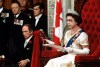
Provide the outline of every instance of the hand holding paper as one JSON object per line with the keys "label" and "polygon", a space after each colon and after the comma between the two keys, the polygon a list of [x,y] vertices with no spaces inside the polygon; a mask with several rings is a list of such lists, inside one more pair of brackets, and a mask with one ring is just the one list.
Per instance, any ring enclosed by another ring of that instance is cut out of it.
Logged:
{"label": "hand holding paper", "polygon": [[56,44],[52,41],[47,39],[44,40],[48,43],[42,45],[45,46],[53,47],[54,44]]}
{"label": "hand holding paper", "polygon": [[52,41],[47,39],[46,40],[45,38],[46,42],[47,42],[52,45],[56,44]]}
{"label": "hand holding paper", "polygon": [[54,45],[56,44],[52,41],[47,39],[45,39],[47,43],[48,44],[43,44],[43,46],[46,46],[55,48],[59,51],[62,51],[63,49],[63,47],[61,46]]}

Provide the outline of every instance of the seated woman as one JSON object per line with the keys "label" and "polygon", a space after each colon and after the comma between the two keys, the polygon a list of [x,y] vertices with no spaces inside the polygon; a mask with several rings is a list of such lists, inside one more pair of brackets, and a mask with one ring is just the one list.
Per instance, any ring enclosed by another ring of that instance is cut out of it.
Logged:
{"label": "seated woman", "polygon": [[49,60],[48,63],[43,67],[75,67],[74,62],[75,56],[78,55],[85,55],[89,54],[90,50],[89,51],[88,36],[79,26],[79,25],[82,21],[81,17],[79,15],[76,11],[72,10],[69,10],[67,14],[66,15],[67,23],[69,27],[69,30],[66,31],[64,37],[64,42],[63,46],[65,47],[57,46],[54,45],[55,43],[51,41],[46,39],[46,41],[50,44],[44,44],[45,46],[54,47],[58,50],[65,52],[67,52],[69,53],[60,57],[54,58]]}

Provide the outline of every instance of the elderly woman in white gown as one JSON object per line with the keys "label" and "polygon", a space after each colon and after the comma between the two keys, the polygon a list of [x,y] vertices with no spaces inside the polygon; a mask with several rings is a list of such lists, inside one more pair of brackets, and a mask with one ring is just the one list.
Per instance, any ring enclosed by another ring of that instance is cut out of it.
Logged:
{"label": "elderly woman in white gown", "polygon": [[56,49],[64,52],[65,51],[69,53],[60,57],[54,58],[49,60],[48,63],[43,67],[75,67],[74,62],[75,56],[78,55],[84,55],[89,54],[90,50],[89,51],[88,36],[79,26],[79,24],[80,24],[82,20],[78,13],[77,12],[73,10],[69,10],[67,14],[66,15],[67,23],[69,27],[69,29],[66,33],[65,31],[64,40],[64,47],[62,47],[58,46],[60,47],[54,46],[54,42],[51,41],[46,39],[46,41],[50,44],[43,44],[50,47],[55,47]]}

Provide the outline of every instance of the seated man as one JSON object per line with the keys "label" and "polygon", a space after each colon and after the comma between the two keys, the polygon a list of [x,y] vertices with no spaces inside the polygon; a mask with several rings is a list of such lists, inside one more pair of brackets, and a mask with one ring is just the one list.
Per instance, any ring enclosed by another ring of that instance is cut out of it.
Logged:
{"label": "seated man", "polygon": [[32,55],[33,45],[33,34],[32,36],[33,31],[31,25],[30,24],[26,24],[22,26],[22,30],[24,38],[25,38],[25,42],[23,46],[23,51],[21,53],[21,59],[18,63],[19,67],[30,67]]}
{"label": "seated man", "polygon": [[[11,60],[11,59],[7,58],[7,61],[6,58],[4,57],[4,55],[2,55],[0,56],[0,60],[1,58],[5,58],[3,61],[5,62],[2,62],[3,64],[0,64],[0,65],[2,65],[2,67],[30,67],[30,64],[31,64],[32,52],[33,51],[33,29],[30,24],[25,24],[22,26],[22,32],[23,32],[23,35],[25,39],[25,43],[24,44],[19,44],[19,45],[23,45],[22,49],[19,49],[21,52],[20,53],[19,56],[16,56],[21,59],[18,59],[19,61],[18,63],[14,61]],[[17,58],[16,59],[17,59]],[[0,67],[1,67],[1,66]]]}
{"label": "seated man", "polygon": [[66,15],[67,23],[70,29],[67,31],[65,31],[64,40],[64,44],[61,45],[65,47],[57,46],[53,45],[56,44],[51,41],[46,39],[45,40],[50,44],[45,44],[43,45],[48,46],[56,48],[56,49],[64,52],[68,52],[68,54],[62,56],[57,58],[54,58],[48,61],[48,63],[43,67],[75,67],[74,63],[74,59],[76,55],[84,55],[89,54],[90,51],[88,41],[88,35],[79,27],[79,23],[80,24],[82,20],[78,13],[77,12],[73,10],[69,10],[67,14]]}

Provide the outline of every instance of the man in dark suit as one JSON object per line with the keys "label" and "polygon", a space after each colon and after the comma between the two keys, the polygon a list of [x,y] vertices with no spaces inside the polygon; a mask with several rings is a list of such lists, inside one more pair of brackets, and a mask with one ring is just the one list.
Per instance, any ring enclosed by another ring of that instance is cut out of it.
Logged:
{"label": "man in dark suit", "polygon": [[31,19],[33,16],[33,9],[32,8],[28,8],[28,0],[18,0],[19,4],[20,2],[21,7],[21,11],[25,14],[29,16]]}
{"label": "man in dark suit", "polygon": [[7,47],[8,37],[9,23],[10,15],[8,10],[3,7],[4,0],[0,0],[0,32],[1,30],[0,35],[0,55],[5,55],[6,57],[7,53],[7,49],[6,51]]}
{"label": "man in dark suit", "polygon": [[22,32],[21,28],[22,30],[22,25],[29,23],[30,23],[30,21],[29,17],[21,12],[21,7],[19,3],[20,2],[14,2],[11,4],[11,8],[13,15],[12,13],[12,18],[10,24],[10,28],[9,33],[10,31],[9,45],[9,58],[15,62],[18,62],[19,60],[19,54],[22,48],[22,44],[24,43],[24,38]]}
{"label": "man in dark suit", "polygon": [[24,25],[23,25],[22,29],[23,35],[25,39],[24,45],[23,46],[23,50],[21,54],[21,59],[18,63],[19,67],[30,67],[32,55],[33,45],[33,37],[32,32],[33,34],[33,29],[31,25],[30,24],[26,24]]}
{"label": "man in dark suit", "polygon": [[44,5],[41,3],[36,3],[35,5],[34,3],[33,9],[34,13],[34,17],[33,24],[32,24],[34,28],[33,27],[34,32],[36,30],[42,29],[47,36],[48,32],[47,34],[48,30],[48,26],[47,21],[47,16],[46,16],[43,14],[44,10]]}

